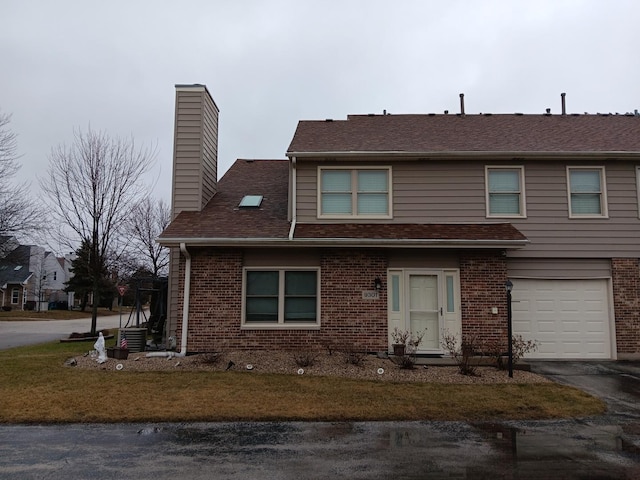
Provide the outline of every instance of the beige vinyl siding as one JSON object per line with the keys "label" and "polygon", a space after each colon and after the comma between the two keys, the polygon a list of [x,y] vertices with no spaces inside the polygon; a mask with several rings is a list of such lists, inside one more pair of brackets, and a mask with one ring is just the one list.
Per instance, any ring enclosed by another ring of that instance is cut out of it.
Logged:
{"label": "beige vinyl siding", "polygon": [[611,263],[609,259],[509,259],[507,264],[508,276],[512,278],[551,279],[577,279],[606,278],[611,276]]}
{"label": "beige vinyl siding", "polygon": [[307,266],[313,266],[315,267],[320,265],[320,253],[315,249],[266,249],[252,250],[248,249],[244,251],[243,265],[247,267],[280,266],[292,267]]}
{"label": "beige vinyl siding", "polygon": [[199,211],[211,198],[215,193],[217,186],[217,147],[218,109],[204,87],[200,86],[181,86],[176,89],[175,125],[174,140],[174,154],[172,200],[173,212],[174,216],[182,210]]}
{"label": "beige vinyl siding", "polygon": [[[640,220],[638,216],[638,200],[635,163],[603,159],[586,161],[546,161],[542,160],[520,161],[512,159],[506,161],[489,160],[458,160],[384,161],[368,162],[367,165],[391,166],[393,183],[393,220],[362,220],[367,223],[511,223],[529,239],[530,243],[524,249],[510,251],[508,256],[522,258],[585,258],[640,257]],[[527,218],[486,218],[485,165],[499,166],[504,165],[524,167]],[[569,219],[566,173],[566,166],[604,166],[606,173],[608,213],[610,218]],[[298,160],[297,205],[298,223],[341,223],[341,221],[318,220],[316,206],[317,181],[316,174],[318,165],[328,166],[331,162],[302,161]]]}

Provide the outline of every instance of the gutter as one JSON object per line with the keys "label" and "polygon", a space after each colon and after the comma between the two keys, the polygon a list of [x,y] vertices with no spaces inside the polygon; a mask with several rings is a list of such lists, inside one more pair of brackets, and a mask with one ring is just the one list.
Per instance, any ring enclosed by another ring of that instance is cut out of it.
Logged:
{"label": "gutter", "polygon": [[294,156],[291,157],[292,169],[292,218],[291,225],[288,237],[289,241],[293,241],[296,226],[297,216],[297,180],[296,157]]}
{"label": "gutter", "polygon": [[387,157],[391,156],[398,157],[422,159],[458,159],[462,160],[481,157],[490,157],[496,159],[511,159],[515,158],[522,159],[557,159],[582,157],[602,159],[604,157],[629,158],[640,158],[640,151],[588,151],[584,152],[576,151],[549,152],[543,151],[524,152],[520,151],[450,151],[446,152],[430,151],[319,151],[317,152],[287,152],[287,155],[304,158],[352,157],[360,157],[365,156],[369,158]]}
{"label": "gutter", "polygon": [[519,240],[476,240],[454,239],[379,239],[357,238],[299,238],[290,240],[289,238],[260,238],[251,239],[243,238],[164,238],[160,243],[167,246],[180,244],[181,246],[187,243],[192,246],[227,246],[231,247],[246,246],[290,247],[295,246],[337,246],[386,247],[403,247],[407,248],[414,247],[440,247],[444,246],[453,247],[478,248],[522,248],[531,242],[527,239]]}
{"label": "gutter", "polygon": [[173,352],[151,352],[146,355],[146,357],[167,357],[171,358],[175,356],[184,357],[187,352],[187,342],[188,326],[189,308],[190,288],[191,266],[191,256],[186,247],[186,243],[182,242],[180,245],[180,249],[185,257],[185,275],[183,297],[183,310],[182,321],[181,344],[181,349],[179,353]]}

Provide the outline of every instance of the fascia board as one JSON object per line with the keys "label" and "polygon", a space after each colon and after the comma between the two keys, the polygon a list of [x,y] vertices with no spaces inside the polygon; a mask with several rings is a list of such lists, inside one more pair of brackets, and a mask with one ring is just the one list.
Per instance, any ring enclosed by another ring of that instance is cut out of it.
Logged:
{"label": "fascia board", "polygon": [[640,159],[640,151],[631,152],[627,151],[569,151],[559,152],[537,151],[450,151],[442,152],[434,151],[430,152],[425,151],[319,151],[317,152],[286,152],[287,156],[294,157],[298,160],[334,157],[362,157],[373,158],[382,157],[392,157],[422,159],[451,159],[490,158],[495,159],[506,158],[541,159],[594,158],[613,157],[619,159]]}

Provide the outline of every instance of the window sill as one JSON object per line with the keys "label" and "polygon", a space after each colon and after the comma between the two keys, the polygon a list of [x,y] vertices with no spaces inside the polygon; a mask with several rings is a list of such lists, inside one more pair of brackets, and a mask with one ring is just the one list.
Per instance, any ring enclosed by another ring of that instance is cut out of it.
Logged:
{"label": "window sill", "polygon": [[320,324],[300,324],[289,323],[285,324],[241,324],[241,330],[320,330]]}
{"label": "window sill", "polygon": [[582,219],[591,220],[595,219],[598,220],[608,220],[610,216],[606,215],[569,215],[569,219],[574,220],[578,220]]}

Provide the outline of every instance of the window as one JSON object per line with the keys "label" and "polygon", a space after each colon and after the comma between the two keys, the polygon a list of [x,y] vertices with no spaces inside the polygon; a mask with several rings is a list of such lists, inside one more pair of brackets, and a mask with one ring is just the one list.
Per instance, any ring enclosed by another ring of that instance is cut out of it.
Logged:
{"label": "window", "polygon": [[486,195],[487,217],[525,217],[524,180],[524,171],[523,167],[486,167]]}
{"label": "window", "polygon": [[604,167],[567,167],[569,212],[570,217],[607,217],[606,197]]}
{"label": "window", "polygon": [[638,215],[640,219],[640,166],[639,166],[637,167],[636,168],[636,188],[638,200]]}
{"label": "window", "polygon": [[57,272],[54,271],[53,274],[53,280],[56,281],[57,281]]}
{"label": "window", "polygon": [[17,288],[13,288],[12,291],[11,303],[14,304],[18,304],[19,302],[19,289]]}
{"label": "window", "polygon": [[278,269],[260,270],[246,269],[245,274],[244,319],[244,325],[251,328],[286,327],[295,328],[306,327],[315,327],[319,326],[318,301],[318,271],[306,269]]}
{"label": "window", "polygon": [[352,217],[391,218],[390,168],[353,169],[345,168],[319,168],[319,197],[318,201],[319,207],[319,217],[328,217],[339,218]]}

